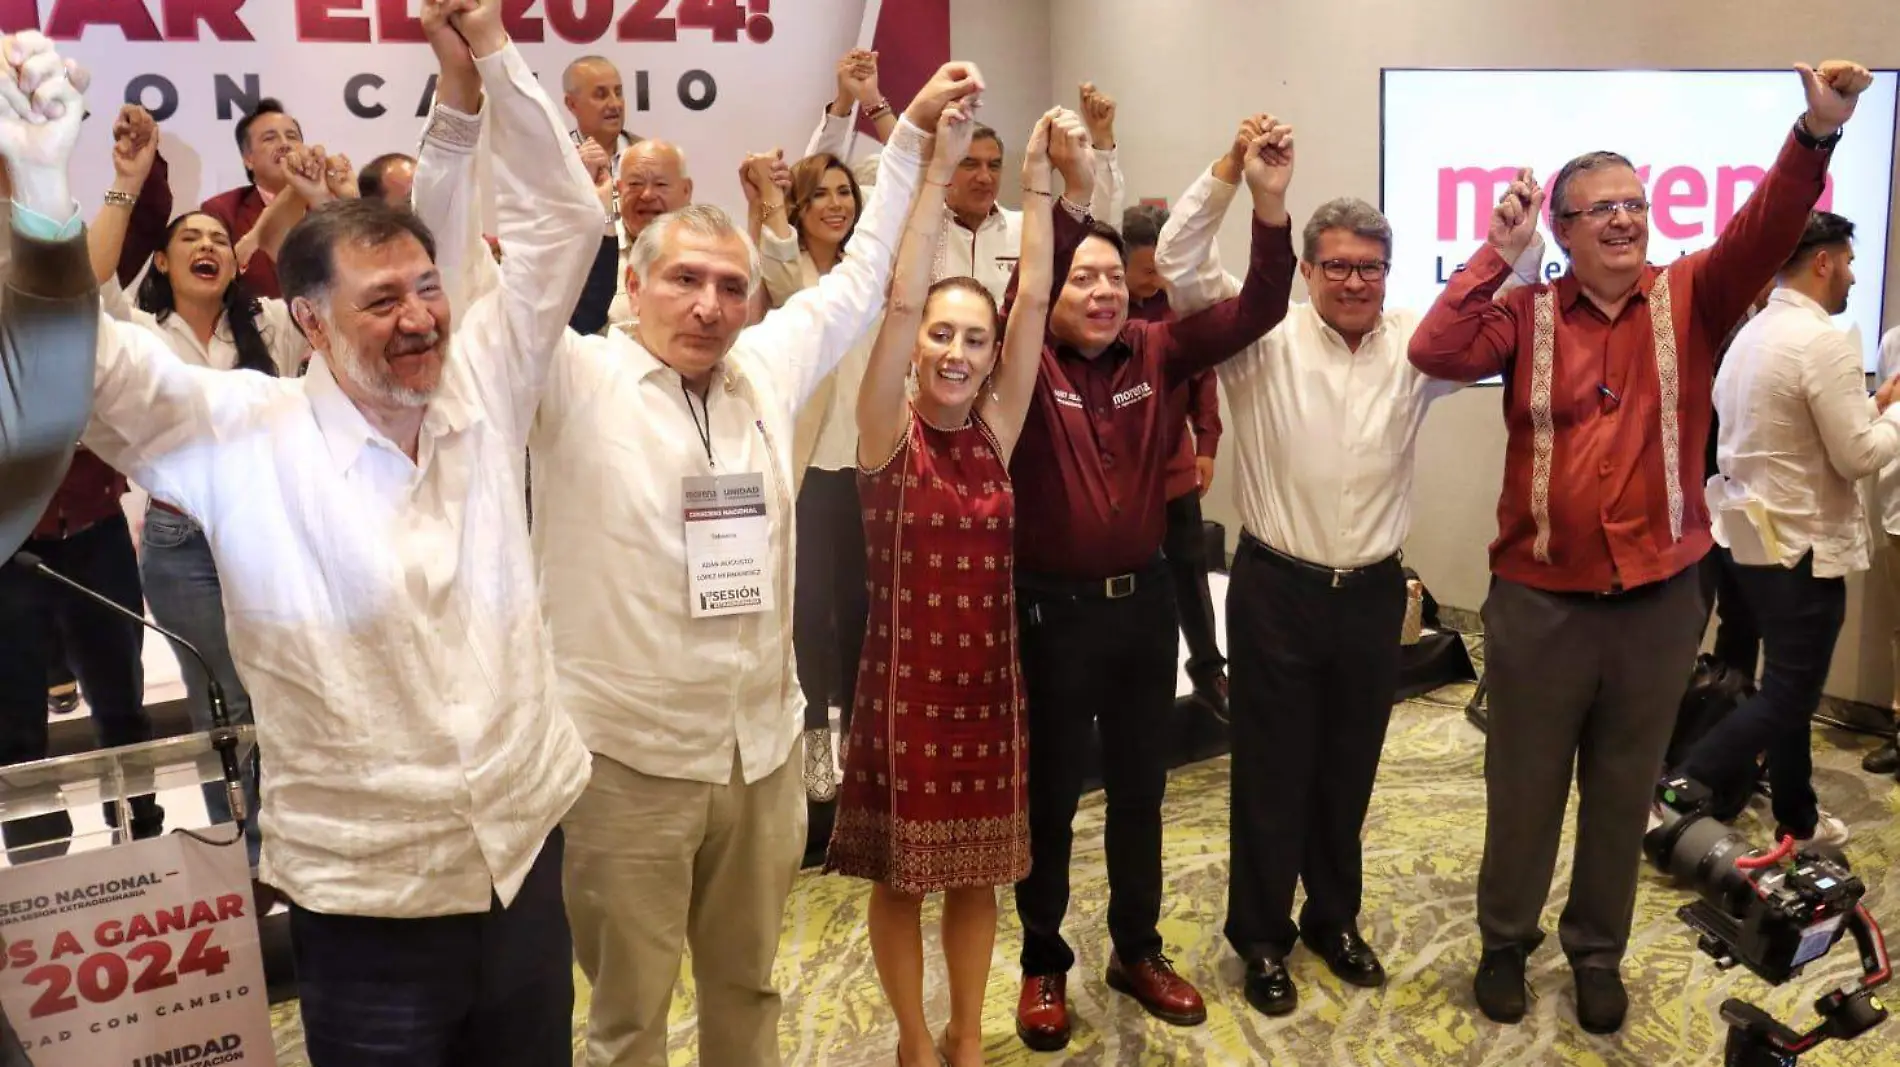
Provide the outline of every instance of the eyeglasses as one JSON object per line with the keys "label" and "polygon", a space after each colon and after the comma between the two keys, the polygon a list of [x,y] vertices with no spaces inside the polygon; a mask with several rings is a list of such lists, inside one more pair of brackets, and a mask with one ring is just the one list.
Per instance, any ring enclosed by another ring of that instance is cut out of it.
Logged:
{"label": "eyeglasses", "polygon": [[1344,281],[1355,272],[1366,283],[1377,283],[1385,278],[1389,269],[1389,262],[1381,260],[1356,262],[1334,259],[1319,262],[1317,265],[1326,279],[1336,282]]}
{"label": "eyeglasses", "polygon": [[1606,222],[1612,219],[1619,210],[1626,212],[1632,218],[1646,217],[1651,204],[1641,197],[1617,201],[1598,201],[1583,209],[1562,212],[1558,217],[1565,220],[1571,220],[1581,217],[1587,217],[1594,222]]}

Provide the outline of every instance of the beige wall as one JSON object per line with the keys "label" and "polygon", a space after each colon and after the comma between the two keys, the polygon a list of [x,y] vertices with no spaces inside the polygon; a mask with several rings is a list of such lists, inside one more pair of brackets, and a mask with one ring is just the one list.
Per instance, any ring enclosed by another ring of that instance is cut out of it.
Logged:
{"label": "beige wall", "polygon": [[[1265,109],[1291,120],[1298,132],[1300,156],[1291,202],[1295,219],[1333,195],[1357,195],[1376,202],[1379,190],[1379,72],[1382,67],[1773,67],[1843,56],[1881,67],[1900,67],[1900,20],[1893,0],[1598,0],[1594,3],[1530,4],[1500,0],[1181,0],[1162,6],[1147,0],[1049,0],[1046,21],[1061,34],[1050,42],[1046,81],[1051,91],[1086,78],[1104,84],[1120,101],[1119,137],[1131,194],[1173,197],[1227,144],[1241,115]],[[1480,606],[1488,578],[1485,547],[1492,537],[1503,445],[1496,390],[1476,387],[1437,406],[1420,439],[1417,522],[1406,555],[1448,605]],[[1868,595],[1856,580],[1829,692],[1884,705],[1889,700],[1886,597]],[[1043,5],[1030,2],[959,0],[957,8],[1026,29]],[[1236,530],[1228,457],[1223,456],[1209,512]],[[1495,112],[1472,121],[1560,121],[1559,117],[1515,114],[1502,99]],[[1033,85],[1044,78],[1040,71],[1005,65],[990,71],[994,83],[1017,75]],[[1235,210],[1224,235],[1229,248],[1244,244],[1243,212]],[[1900,285],[1890,285],[1886,321],[1900,323]],[[958,41],[979,39],[969,19],[958,17]],[[1890,137],[1892,131],[1853,128],[1850,137]]]}
{"label": "beige wall", "polygon": [[[1021,150],[1036,121],[1050,106],[1051,9],[1047,0],[951,0],[951,40],[953,57],[974,63],[984,72],[988,86],[979,120],[997,130],[1006,148],[1004,179],[999,190],[999,200],[1008,207],[1019,207]],[[902,0],[884,0],[888,5]]]}

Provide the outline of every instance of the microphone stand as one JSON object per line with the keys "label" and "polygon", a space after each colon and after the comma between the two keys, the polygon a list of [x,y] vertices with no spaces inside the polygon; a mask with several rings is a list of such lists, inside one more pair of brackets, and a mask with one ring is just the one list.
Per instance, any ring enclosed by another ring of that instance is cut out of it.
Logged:
{"label": "microphone stand", "polygon": [[174,632],[151,621],[124,606],[53,569],[34,553],[22,550],[15,553],[12,559],[17,565],[64,586],[164,637],[176,647],[185,650],[198,662],[205,676],[213,726],[211,731],[212,745],[220,759],[229,806],[242,838],[249,814],[246,809],[243,781],[236,754],[238,740],[236,731],[230,724],[224,693],[216,675],[203,655],[196,647]]}

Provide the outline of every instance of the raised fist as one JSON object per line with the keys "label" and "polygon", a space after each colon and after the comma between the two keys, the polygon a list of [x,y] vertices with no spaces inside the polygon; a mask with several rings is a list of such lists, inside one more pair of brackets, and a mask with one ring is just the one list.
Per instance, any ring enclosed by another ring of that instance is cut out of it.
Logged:
{"label": "raised fist", "polygon": [[1507,261],[1514,263],[1529,246],[1536,233],[1545,199],[1545,195],[1530,168],[1522,168],[1494,209],[1487,240]]}
{"label": "raised fist", "polygon": [[1859,95],[1872,84],[1872,74],[1864,67],[1851,61],[1828,60],[1817,69],[1798,64],[1795,69],[1802,75],[1808,106],[1804,121],[1810,133],[1817,137],[1829,137],[1848,121],[1854,113]]}

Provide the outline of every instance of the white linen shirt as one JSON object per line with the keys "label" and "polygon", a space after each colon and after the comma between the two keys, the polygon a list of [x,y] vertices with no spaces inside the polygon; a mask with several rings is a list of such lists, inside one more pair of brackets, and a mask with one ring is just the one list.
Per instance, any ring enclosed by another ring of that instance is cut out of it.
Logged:
{"label": "white linen shirt", "polygon": [[[1324,567],[1358,568],[1392,557],[1407,538],[1412,520],[1416,438],[1430,404],[1462,386],[1423,375],[1410,362],[1406,352],[1421,315],[1408,309],[1388,310],[1355,353],[1309,303],[1294,303],[1283,321],[1238,355],[1215,368],[1230,415],[1227,425],[1237,437],[1235,495],[1245,531],[1280,552]],[[1239,292],[1241,282],[1222,270],[1214,237],[1238,187],[1218,179],[1209,168],[1181,197],[1161,235],[1155,259],[1176,314],[1184,317]],[[1543,251],[1540,243],[1525,254],[1533,274]]]}
{"label": "white linen shirt", "polygon": [[[949,208],[945,208],[931,280],[963,276],[977,278],[1001,306],[1010,277],[1021,254],[1022,212],[997,205],[974,231],[963,225]],[[1091,217],[1120,229],[1126,183],[1119,164],[1118,149],[1095,149],[1092,154],[1095,182],[1088,208]],[[834,116],[827,107],[808,145],[806,156],[829,153],[843,160],[854,121],[853,116]]]}
{"label": "white linen shirt", "polygon": [[1815,577],[1838,577],[1869,568],[1869,536],[1856,484],[1900,456],[1900,404],[1880,415],[1867,393],[1861,352],[1816,301],[1785,287],[1775,289],[1766,307],[1736,335],[1715,377],[1714,402],[1719,421],[1716,474],[1709,483],[1723,501],[1758,500],[1767,510],[1780,546],[1780,563],[1792,567],[1811,549]]}
{"label": "white linen shirt", "polygon": [[[215,326],[208,344],[200,341],[192,327],[177,313],[168,314],[163,319],[136,306],[113,277],[100,286],[102,310],[112,318],[148,329],[160,337],[183,363],[218,370],[231,370],[237,367],[238,353],[227,315],[222,315]],[[279,375],[288,378],[297,376],[311,348],[295,324],[284,301],[273,298],[259,298],[256,325]]]}
{"label": "white linen shirt", "polygon": [[539,610],[519,469],[532,411],[599,242],[599,206],[551,105],[513,46],[477,61],[496,138],[501,230],[510,250],[501,291],[460,312],[439,392],[426,408],[415,462],[373,428],[341,390],[321,355],[302,378],[286,379],[189,367],[148,331],[103,319],[89,448],[201,523],[219,572],[233,658],[253,701],[259,744],[270,766],[263,778],[261,879],[318,913],[402,918],[487,912],[493,895],[511,903],[547,837],[589,779],[589,757],[574,726],[557,708],[549,643]]}
{"label": "white linen shirt", "polygon": [[[563,700],[593,751],[649,776],[721,784],[732,781],[736,758],[745,782],[755,782],[783,766],[801,730],[804,698],[792,668],[794,424],[800,406],[866,332],[883,308],[896,250],[921,175],[928,144],[925,133],[904,120],[883,152],[881,178],[871,191],[844,258],[830,273],[739,334],[708,392],[706,410],[715,465],[709,463],[679,377],[621,328],[602,338],[566,334],[531,441],[535,473],[535,540]],[[681,482],[687,475],[763,473],[775,595],[771,611],[704,620],[690,617]]]}
{"label": "white linen shirt", "polygon": [[[1900,458],[1888,463],[1878,475],[1873,488],[1874,506],[1879,512],[1881,530],[1890,535],[1900,536]],[[1878,382],[1883,383],[1900,373],[1900,326],[1887,331],[1880,341],[1878,357]]]}

